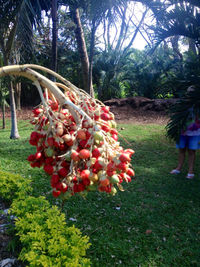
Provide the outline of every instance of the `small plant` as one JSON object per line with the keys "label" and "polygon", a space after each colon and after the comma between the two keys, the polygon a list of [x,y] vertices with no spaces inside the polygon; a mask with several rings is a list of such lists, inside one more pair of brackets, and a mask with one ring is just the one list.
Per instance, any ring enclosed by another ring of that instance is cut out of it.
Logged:
{"label": "small plant", "polygon": [[32,189],[30,185],[31,181],[30,179],[26,179],[19,175],[13,174],[8,172],[0,171],[0,196],[4,199],[11,202],[15,199],[20,197],[21,198],[25,197],[26,195],[32,191]]}
{"label": "small plant", "polygon": [[[68,266],[66,267],[90,266],[90,260],[85,257],[86,251],[90,246],[87,236],[82,236],[80,231],[74,227],[67,227],[64,214],[60,212],[56,206],[51,207],[50,203],[43,197],[35,197],[28,195],[31,191],[30,180],[28,180],[19,175],[12,174],[7,172],[0,171],[0,196],[7,201],[12,202],[11,206],[10,213],[15,216],[15,229],[10,229],[11,233],[15,233],[19,237],[21,250],[19,254],[19,259],[30,264],[27,266],[61,267]],[[10,245],[16,247],[16,243]]]}
{"label": "small plant", "polygon": [[89,259],[85,258],[86,250],[90,245],[86,236],[82,237],[80,231],[74,227],[67,227],[64,214],[61,213],[56,206],[51,207],[48,201],[43,197],[37,198],[30,196],[23,200],[15,200],[12,205],[11,212],[17,216],[15,224],[17,232],[23,247],[19,256],[20,260],[29,262],[29,266],[42,266],[47,267],[64,266],[68,267],[69,266],[75,267],[76,266],[90,266],[90,262]]}

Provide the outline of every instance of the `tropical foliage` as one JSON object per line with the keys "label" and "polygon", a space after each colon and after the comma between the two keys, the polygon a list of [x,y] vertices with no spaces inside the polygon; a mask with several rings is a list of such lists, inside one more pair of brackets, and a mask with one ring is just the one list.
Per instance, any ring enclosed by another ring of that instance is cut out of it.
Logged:
{"label": "tropical foliage", "polygon": [[[168,1],[149,1],[145,0],[135,1],[121,0],[96,2],[92,0],[78,1],[52,1],[23,1],[17,1],[1,1],[0,7],[2,11],[0,17],[2,36],[0,50],[1,64],[15,63],[19,64],[30,63],[51,67],[53,61],[57,61],[57,72],[69,80],[78,87],[83,88],[91,94],[96,96],[103,101],[112,98],[118,98],[139,95],[151,98],[166,97],[181,97],[188,86],[197,84],[198,77],[200,73],[199,66],[199,1],[172,0]],[[51,48],[55,46],[52,30],[52,2],[57,2],[56,14],[57,42],[55,49]],[[31,90],[32,86],[28,86],[30,94],[30,100],[27,94],[23,93],[25,86],[22,81],[22,103],[24,95],[27,103],[36,103],[38,95]],[[133,49],[134,43],[139,34],[146,42],[147,46],[143,50]],[[184,46],[184,51],[179,48]],[[59,57],[55,58],[56,52]]]}

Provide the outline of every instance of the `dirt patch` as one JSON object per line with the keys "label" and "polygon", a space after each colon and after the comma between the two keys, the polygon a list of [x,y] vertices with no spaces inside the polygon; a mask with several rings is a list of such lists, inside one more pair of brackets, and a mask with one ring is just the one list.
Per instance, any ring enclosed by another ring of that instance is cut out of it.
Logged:
{"label": "dirt patch", "polygon": [[[125,105],[120,106],[114,105],[110,105],[110,109],[113,113],[115,116],[116,123],[140,124],[150,124],[154,123],[159,124],[166,124],[168,120],[168,117],[166,111],[160,111],[146,110],[142,107],[133,108],[132,105],[126,103]],[[17,119],[20,120],[30,120],[33,118],[32,107],[28,108],[23,108],[22,110],[18,111],[17,112]],[[6,110],[6,118],[10,118],[11,116],[10,110]],[[0,118],[2,118],[2,113],[0,113]]]}
{"label": "dirt patch", "polygon": [[117,123],[137,124],[159,124],[163,125],[167,124],[169,118],[168,117],[166,114],[166,112],[160,111],[142,110],[144,109],[139,108],[135,109],[130,106],[131,105],[127,105],[119,107],[113,106],[110,107],[111,113],[112,111],[115,116],[115,119]]}

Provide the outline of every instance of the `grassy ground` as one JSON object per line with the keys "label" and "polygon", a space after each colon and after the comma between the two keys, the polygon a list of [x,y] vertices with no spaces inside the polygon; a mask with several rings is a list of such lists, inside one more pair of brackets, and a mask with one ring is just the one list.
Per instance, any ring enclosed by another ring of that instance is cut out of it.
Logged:
{"label": "grassy ground", "polygon": [[[126,129],[119,131],[132,144],[127,146],[134,149],[136,153],[133,159],[133,164],[136,174],[135,180],[125,186],[126,192],[119,192],[114,198],[101,193],[90,193],[85,200],[78,196],[70,199],[64,206],[64,211],[67,216],[68,225],[75,224],[82,232],[90,237],[91,247],[87,252],[92,262],[92,266],[106,267],[111,266],[133,266],[147,267],[176,266],[180,267],[189,266],[200,266],[200,251],[199,247],[200,235],[200,165],[199,158],[200,154],[198,151],[195,169],[196,175],[195,180],[187,180],[185,176],[187,172],[187,163],[181,175],[174,176],[169,174],[170,170],[175,167],[177,159],[177,152],[174,147],[165,137],[164,125],[118,125]],[[31,168],[26,160],[27,156],[34,151],[34,147],[29,146],[28,139],[32,127],[26,122],[19,122],[20,140],[9,140],[10,129],[0,130],[0,165],[2,170],[19,173],[26,177],[32,177],[35,195],[45,194],[53,202],[50,192],[48,177],[40,170]],[[121,140],[124,147],[128,145]]]}

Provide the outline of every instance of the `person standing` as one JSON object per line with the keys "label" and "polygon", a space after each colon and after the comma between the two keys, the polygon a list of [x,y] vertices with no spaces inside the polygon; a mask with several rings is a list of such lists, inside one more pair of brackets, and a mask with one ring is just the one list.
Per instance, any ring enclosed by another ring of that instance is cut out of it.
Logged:
{"label": "person standing", "polygon": [[194,167],[196,152],[197,149],[200,149],[200,121],[198,117],[194,113],[193,108],[191,108],[190,111],[190,119],[187,124],[185,132],[184,129],[181,133],[180,137],[179,142],[177,142],[176,146],[179,150],[178,161],[177,167],[170,172],[172,174],[178,174],[180,173],[183,166],[185,160],[186,152],[188,152],[188,173],[186,177],[188,179],[193,179],[194,177]]}

